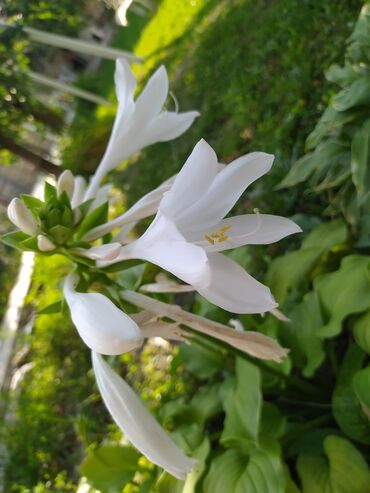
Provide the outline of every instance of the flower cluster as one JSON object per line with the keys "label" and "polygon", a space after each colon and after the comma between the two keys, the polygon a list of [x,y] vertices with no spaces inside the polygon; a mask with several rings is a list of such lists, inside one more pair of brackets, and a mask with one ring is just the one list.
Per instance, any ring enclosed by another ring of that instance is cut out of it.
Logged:
{"label": "flower cluster", "polygon": [[[25,195],[12,201],[8,210],[9,219],[21,230],[5,235],[2,240],[23,250],[31,250],[48,255],[58,253],[66,256],[75,264],[64,283],[64,296],[79,334],[92,353],[92,361],[98,387],[106,406],[117,424],[132,443],[150,460],[178,478],[184,478],[195,462],[184,455],[150,414],[126,382],[110,368],[101,355],[118,355],[140,347],[145,338],[156,336],[178,341],[185,340],[187,333],[185,327],[223,341],[257,358],[280,361],[287,353],[276,341],[256,332],[236,330],[185,311],[179,307],[161,302],[149,296],[119,287],[111,276],[111,272],[125,269],[134,261],[152,262],[185,283],[181,284],[161,274],[156,283],[142,287],[146,292],[178,292],[195,290],[211,302],[233,313],[262,313],[276,310],[277,305],[268,288],[252,277],[222,251],[248,244],[268,244],[301,230],[298,226],[287,218],[261,214],[257,210],[252,214],[228,216],[235,203],[250,184],[270,170],[274,157],[259,151],[244,155],[226,166],[219,163],[214,150],[203,140],[198,142],[179,173],[145,196],[123,214],[109,221],[109,185],[101,185],[107,173],[125,159],[151,144],[176,138],[189,128],[199,113],[193,111],[184,113],[170,112],[163,109],[168,93],[167,71],[162,66],[156,71],[135,101],[136,80],[128,64],[118,59],[115,76],[118,109],[108,146],[101,162],[89,183],[67,170],[62,173],[55,186],[45,182],[44,200]],[[154,219],[142,236],[133,240],[130,233],[137,222],[153,214]],[[110,285],[115,296],[111,299],[101,293],[88,291],[95,280]],[[122,310],[117,300],[126,301],[143,311],[129,315]]]}

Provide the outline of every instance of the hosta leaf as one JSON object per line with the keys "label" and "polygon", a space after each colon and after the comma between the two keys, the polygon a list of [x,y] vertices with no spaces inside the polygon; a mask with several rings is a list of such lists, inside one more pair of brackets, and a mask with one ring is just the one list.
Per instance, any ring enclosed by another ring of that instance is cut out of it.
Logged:
{"label": "hosta leaf", "polygon": [[238,447],[245,451],[258,442],[258,436],[262,402],[262,398],[260,389],[261,381],[259,370],[252,364],[242,359],[236,358],[236,386],[227,399],[225,405],[226,416],[223,430],[220,441],[226,447]]}
{"label": "hosta leaf", "polygon": [[306,237],[302,243],[302,249],[305,249],[317,247],[324,247],[328,249],[333,247],[346,241],[347,235],[347,228],[345,223],[341,220],[335,220],[328,223],[324,223],[320,225],[316,228]]}
{"label": "hosta leaf", "polygon": [[208,474],[205,479],[202,492],[205,493],[284,493],[286,482],[284,472],[279,455],[279,451],[277,447],[270,450],[253,449],[247,457],[237,450],[232,449],[219,456],[211,463],[211,467]]}
{"label": "hosta leaf", "polygon": [[365,351],[370,355],[370,311],[368,311],[358,319],[354,322],[353,332],[356,343]]}
{"label": "hosta leaf", "polygon": [[123,488],[133,477],[138,468],[138,461],[140,454],[132,448],[118,445],[104,445],[94,450],[89,451],[87,457],[80,466],[80,471],[82,475],[86,476],[89,482],[94,488],[98,489],[103,493],[121,493]]}
{"label": "hosta leaf", "polygon": [[196,487],[199,480],[203,474],[205,470],[207,457],[210,451],[210,443],[208,438],[205,438],[201,444],[194,452],[192,456],[197,462],[192,472],[188,474],[183,488],[182,493],[196,493]]}
{"label": "hosta leaf", "polygon": [[188,371],[201,378],[208,378],[224,368],[224,359],[221,353],[217,352],[211,348],[192,345],[180,345],[180,351],[181,357],[185,362],[186,367]]}
{"label": "hosta leaf", "polygon": [[351,164],[352,180],[356,187],[358,195],[362,195],[369,191],[370,185],[370,118],[363,125],[355,134],[352,141],[352,151]]}
{"label": "hosta leaf", "polygon": [[313,131],[309,135],[306,142],[306,146],[308,150],[314,149],[318,145],[322,138],[326,136],[330,132],[335,129],[353,120],[357,115],[356,111],[352,111],[340,112],[329,106],[324,112]]}
{"label": "hosta leaf", "polygon": [[357,372],[354,376],[353,381],[353,385],[355,393],[361,404],[362,410],[369,420],[369,427],[370,425],[370,366]]}
{"label": "hosta leaf", "polygon": [[302,454],[299,458],[297,464],[297,468],[302,484],[302,493],[368,493],[370,482],[370,472],[365,460],[358,450],[346,439],[336,436],[329,436],[324,441],[324,451],[325,455],[316,455]]}
{"label": "hosta leaf", "polygon": [[63,300],[59,300],[39,310],[38,310],[37,314],[40,315],[47,315],[59,313],[62,311],[63,307]]}
{"label": "hosta leaf", "polygon": [[30,236],[20,231],[15,231],[2,235],[1,237],[1,241],[5,244],[9,246],[17,248],[21,250],[25,250],[25,247],[22,247],[22,243],[29,238],[30,238]]}
{"label": "hosta leaf", "polygon": [[353,107],[361,105],[370,103],[370,78],[366,76],[356,79],[351,85],[350,85],[338,93],[334,98],[332,103],[333,107],[336,111],[345,111]]}
{"label": "hosta leaf", "polygon": [[340,428],[348,437],[361,443],[370,444],[370,428],[368,419],[364,413],[360,403],[356,396],[353,384],[353,380],[354,376],[362,367],[366,356],[361,349],[354,345],[348,349],[338,376],[337,383],[333,393],[332,399],[333,413],[336,421]]}
{"label": "hosta leaf", "polygon": [[370,307],[370,257],[356,255],[352,255],[344,258],[338,271],[331,273],[322,275],[314,280],[315,291],[318,293],[323,309],[329,320],[327,324],[321,328],[320,333],[321,337],[332,337],[340,333],[343,321],[348,315],[365,311]]}

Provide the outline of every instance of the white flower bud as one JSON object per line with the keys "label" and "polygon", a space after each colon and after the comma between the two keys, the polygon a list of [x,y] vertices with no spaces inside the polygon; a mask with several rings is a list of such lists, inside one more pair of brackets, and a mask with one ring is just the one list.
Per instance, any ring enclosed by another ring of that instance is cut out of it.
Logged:
{"label": "white flower bud", "polygon": [[74,188],[74,177],[70,170],[65,170],[59,177],[57,183],[57,193],[59,197],[63,192],[66,192],[69,198],[71,199],[73,194]]}
{"label": "white flower bud", "polygon": [[43,252],[46,252],[54,250],[56,247],[56,245],[45,236],[40,234],[40,235],[37,236],[37,241],[38,249]]}
{"label": "white flower bud", "polygon": [[32,236],[37,234],[37,224],[35,219],[30,211],[26,206],[23,201],[18,198],[14,198],[10,203],[8,207],[7,212],[10,221],[22,231],[27,234]]}

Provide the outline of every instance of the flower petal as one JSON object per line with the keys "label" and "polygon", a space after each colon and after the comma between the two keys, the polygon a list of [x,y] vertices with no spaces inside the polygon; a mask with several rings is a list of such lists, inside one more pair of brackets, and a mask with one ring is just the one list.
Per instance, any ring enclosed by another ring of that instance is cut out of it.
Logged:
{"label": "flower petal", "polygon": [[[243,245],[254,244],[269,244],[277,241],[289,235],[303,231],[300,227],[292,221],[286,218],[272,215],[255,214],[230,217],[225,219],[205,230],[185,234],[187,240],[200,246],[208,252],[221,251],[238,247]],[[213,231],[218,231],[223,228],[230,228],[225,231],[226,240],[220,242],[215,239],[213,243],[205,238],[207,237],[212,240],[211,235]]]}
{"label": "flower petal", "polygon": [[148,143],[165,142],[176,138],[183,134],[192,124],[195,118],[201,115],[196,111],[191,111],[180,113],[164,111],[150,121],[149,121],[145,131],[146,139]]}
{"label": "flower petal", "polygon": [[198,292],[204,297],[212,303],[224,309],[234,313],[263,313],[274,308],[278,305],[274,300],[268,287],[265,286],[252,277],[240,266],[235,262],[222,254],[212,253],[208,255],[210,271],[211,271],[210,284],[205,288],[195,286]]}
{"label": "flower petal", "polygon": [[38,229],[36,221],[31,212],[26,206],[22,200],[18,198],[13,198],[8,206],[7,213],[9,220],[23,232],[27,234],[32,236],[38,233]]}
{"label": "flower petal", "polygon": [[127,259],[143,259],[155,264],[168,271],[189,284],[194,284],[204,286],[208,284],[209,280],[209,272],[207,260],[207,256],[202,248],[187,242],[178,231],[174,223],[163,215],[158,214],[146,232],[137,240],[122,247],[120,255],[112,262],[98,262],[98,266],[104,266]]}
{"label": "flower petal", "polygon": [[274,156],[260,152],[255,152],[243,156],[237,159],[228,165],[218,173],[206,194],[191,207],[185,210],[177,219],[177,224],[180,230],[184,232],[189,232],[206,229],[222,220],[231,209],[244,191],[249,185],[261,176],[268,172],[272,165]]}
{"label": "flower petal", "polygon": [[168,94],[168,79],[167,72],[164,66],[162,64],[150,78],[136,101],[135,116],[135,128],[139,125],[144,126],[157,115],[161,112]]}
{"label": "flower petal", "polygon": [[122,58],[116,60],[116,66],[114,78],[115,82],[116,94],[122,113],[128,112],[134,104],[134,93],[136,88],[137,82],[128,62]]}
{"label": "flower petal", "polygon": [[184,479],[194,466],[195,461],[184,455],[149,412],[128,384],[114,372],[99,354],[92,352],[92,358],[93,366],[98,386],[104,402],[114,420],[131,443],[145,456],[152,462],[161,467],[178,479]]}
{"label": "flower petal", "polygon": [[135,322],[126,314],[115,306],[108,298],[98,293],[79,293],[75,291],[74,284],[78,281],[78,277],[73,275],[69,275],[66,280],[64,287],[64,295],[71,312],[71,318],[85,344],[93,350],[102,354],[113,355],[121,354],[132,350],[142,344],[143,337],[139,328]]}
{"label": "flower petal", "polygon": [[117,242],[112,242],[114,243],[105,244],[93,247],[89,249],[79,248],[72,249],[71,253],[81,256],[95,260],[112,260],[116,258],[119,254],[121,249],[121,244]]}
{"label": "flower petal", "polygon": [[205,194],[218,172],[218,166],[217,157],[213,149],[206,141],[202,139],[196,145],[182,168],[178,174],[169,192],[163,198],[159,207],[160,211],[170,217],[176,217],[198,200]]}
{"label": "flower petal", "polygon": [[74,188],[71,203],[72,208],[75,208],[81,204],[84,198],[84,196],[86,188],[86,183],[85,179],[81,176],[76,176],[74,180]]}

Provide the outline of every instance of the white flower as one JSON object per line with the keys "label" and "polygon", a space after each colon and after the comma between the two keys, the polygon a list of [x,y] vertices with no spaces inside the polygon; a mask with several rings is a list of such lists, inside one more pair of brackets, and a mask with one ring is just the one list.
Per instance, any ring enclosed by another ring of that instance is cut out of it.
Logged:
{"label": "white flower", "polygon": [[66,193],[71,200],[73,195],[74,189],[74,177],[71,171],[70,170],[66,170],[61,173],[56,183],[57,193],[59,197],[63,192],[67,192]]}
{"label": "white flower", "polygon": [[181,113],[162,111],[168,94],[168,79],[166,69],[162,65],[151,77],[136,101],[134,101],[134,94],[137,83],[128,63],[122,59],[118,59],[116,65],[115,79],[118,108],[110,139],[101,162],[86,192],[85,200],[94,196],[103,177],[118,164],[143,148],[155,143],[167,141],[177,138],[189,128],[199,113],[195,111]]}
{"label": "white flower", "polygon": [[78,281],[78,276],[70,274],[66,279],[64,287],[64,295],[71,312],[71,318],[85,344],[91,349],[102,354],[111,355],[121,354],[132,350],[140,346],[143,341],[143,337],[139,328],[135,322],[129,316],[119,309],[106,297],[99,293],[80,293],[76,291],[74,286]]}
{"label": "white flower", "polygon": [[37,245],[39,250],[43,252],[47,252],[52,251],[55,249],[56,249],[56,245],[51,241],[44,235],[39,234],[37,237]]}
{"label": "white flower", "polygon": [[100,266],[127,259],[141,258],[160,266],[196,288],[198,292],[214,304],[234,313],[261,313],[271,310],[277,306],[268,288],[257,281],[248,274],[234,261],[217,252],[247,244],[269,244],[293,233],[300,232],[300,228],[293,222],[283,217],[259,214],[245,215],[222,219],[227,215],[246,188],[271,168],[273,156],[260,152],[250,153],[235,160],[227,166],[220,169],[215,151],[202,139],[196,146],[185,164],[175,179],[171,188],[163,197],[159,205],[157,215],[148,229],[139,239],[123,247],[117,258],[109,262],[98,262]]}
{"label": "white flower", "polygon": [[179,479],[185,479],[187,473],[191,471],[195,464],[195,461],[184,455],[182,451],[178,448],[148,411],[127,383],[115,373],[99,354],[92,352],[93,366],[98,386],[106,406],[116,423],[137,449],[151,461],[164,469]]}
{"label": "white flower", "polygon": [[23,232],[27,234],[32,236],[37,234],[38,230],[36,221],[29,209],[26,206],[23,201],[18,198],[13,198],[8,207],[7,212],[9,220]]}

